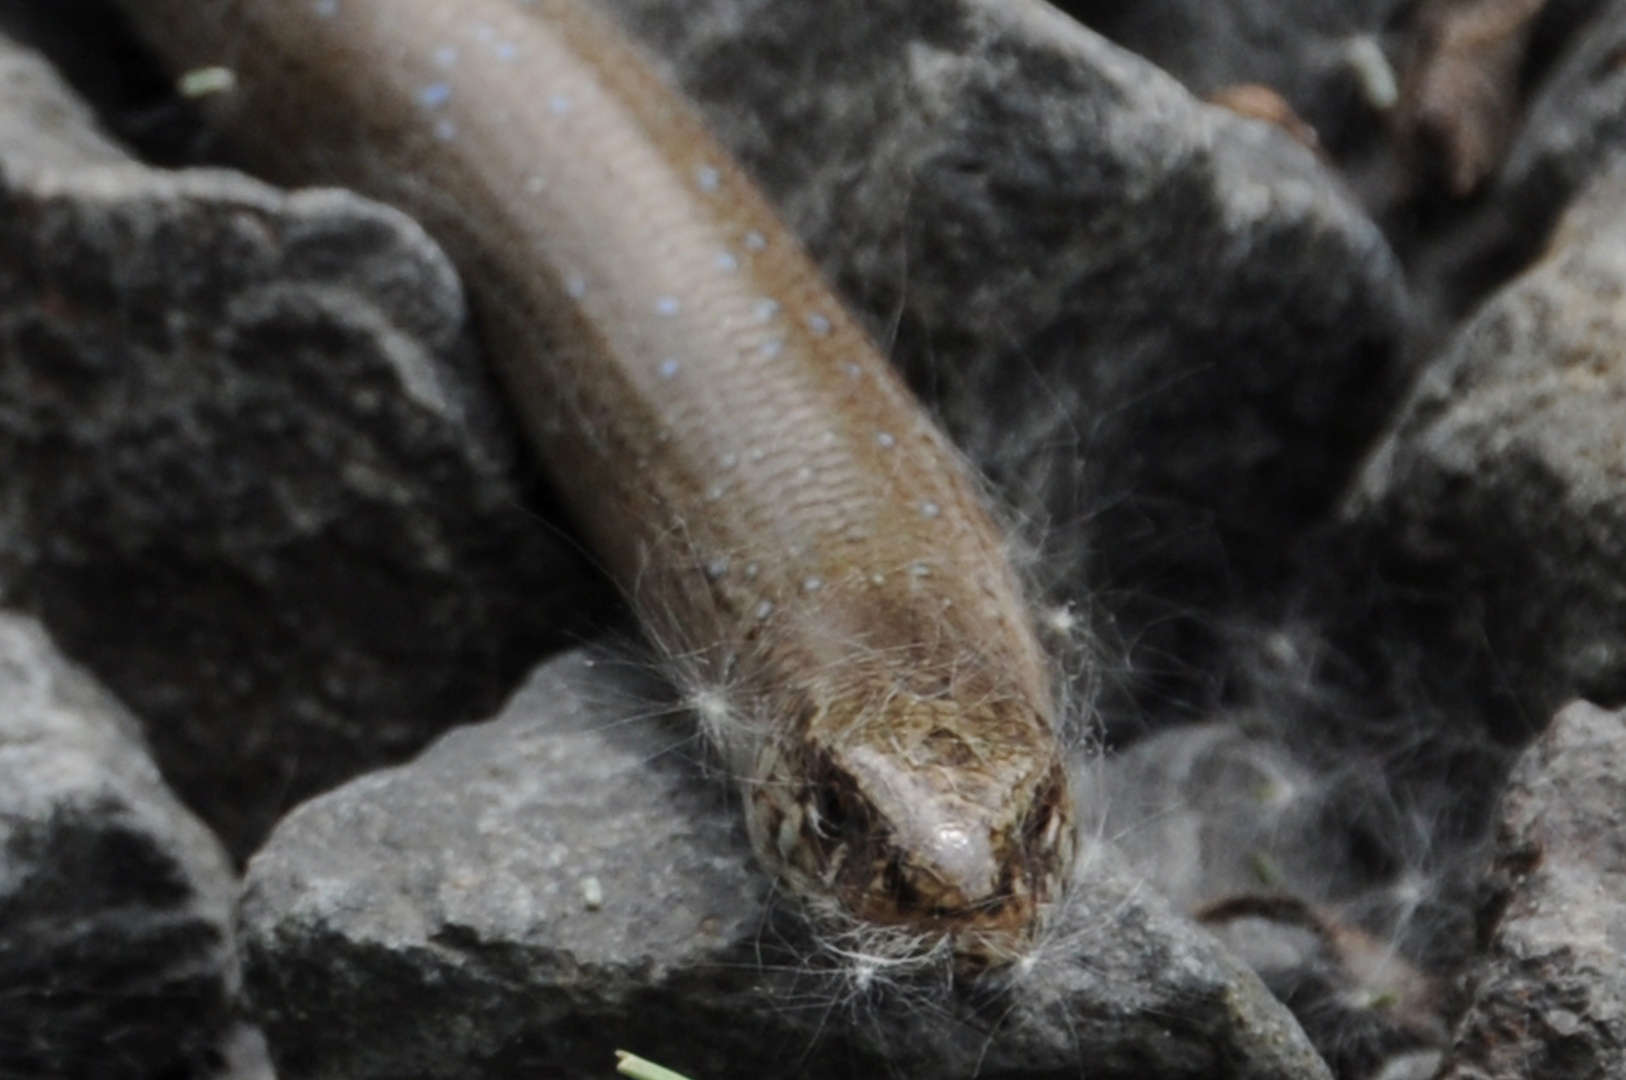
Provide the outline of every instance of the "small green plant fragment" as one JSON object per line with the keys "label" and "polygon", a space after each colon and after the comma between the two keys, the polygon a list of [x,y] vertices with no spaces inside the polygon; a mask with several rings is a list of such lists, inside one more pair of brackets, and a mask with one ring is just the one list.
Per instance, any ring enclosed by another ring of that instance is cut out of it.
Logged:
{"label": "small green plant fragment", "polygon": [[1281,887],[1285,880],[1285,874],[1280,865],[1269,853],[1257,851],[1252,854],[1250,861],[1256,878],[1264,885],[1270,887]]}
{"label": "small green plant fragment", "polygon": [[621,1075],[637,1080],[690,1080],[681,1074],[622,1050],[616,1050],[617,1070]]}
{"label": "small green plant fragment", "polygon": [[193,69],[182,74],[177,81],[177,91],[182,97],[194,100],[235,90],[236,84],[236,74],[232,69],[222,66],[210,66]]}

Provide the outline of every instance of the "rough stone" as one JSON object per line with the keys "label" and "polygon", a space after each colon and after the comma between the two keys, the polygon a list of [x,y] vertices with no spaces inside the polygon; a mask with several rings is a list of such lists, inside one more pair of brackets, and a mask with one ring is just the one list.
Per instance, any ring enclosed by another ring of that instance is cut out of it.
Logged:
{"label": "rough stone", "polygon": [[1514,1076],[1529,1080],[1609,1080],[1626,1076],[1626,843],[1621,826],[1621,808],[1626,805],[1626,715],[1581,702],[1565,708],[1517,764],[1504,799],[1494,866],[1481,915],[1486,953],[1473,981],[1472,1004],[1460,1024],[1442,1080],[1483,1080]]}
{"label": "rough stone", "polygon": [[1267,85],[1282,95],[1328,146],[1340,147],[1357,137],[1368,136],[1394,98],[1397,77],[1384,52],[1386,32],[1403,0],[1153,0],[1066,0],[1058,5],[1115,42],[1158,64],[1203,98],[1229,86],[1250,83]]}
{"label": "rough stone", "polygon": [[336,190],[286,194],[223,171],[160,172],[131,163],[86,126],[85,110],[28,53],[6,51],[0,107],[0,458],[10,463],[0,504],[0,576],[18,601],[38,612],[70,653],[87,664],[147,721],[154,749],[173,783],[244,854],[287,803],[381,760],[398,759],[455,719],[481,715],[501,699],[537,652],[566,638],[591,580],[580,559],[523,506],[512,433],[472,355],[459,281],[438,248],[403,215]]}
{"label": "rough stone", "polygon": [[1429,669],[1452,681],[1461,700],[1476,701],[1497,733],[1512,738],[1538,728],[1558,705],[1580,694],[1604,704],[1626,700],[1626,484],[1620,463],[1626,377],[1619,345],[1626,331],[1620,299],[1626,287],[1626,170],[1604,177],[1567,218],[1543,261],[1492,298],[1428,368],[1363,474],[1348,510],[1350,522],[1369,536],[1402,616],[1391,623],[1425,643]]}
{"label": "rough stone", "polygon": [[85,674],[65,661],[33,619],[0,613],[0,1001],[0,1076],[73,1077],[88,1080],[149,1080],[153,1077],[203,1075],[235,1004],[237,968],[230,927],[236,882],[218,842],[164,787],[129,714]]}
{"label": "rough stone", "polygon": [[1327,1074],[1290,1019],[1252,974],[1140,885],[1105,846],[1096,846],[1081,872],[1074,900],[1026,968],[1003,980],[951,991],[944,971],[902,979],[852,963],[832,965],[806,942],[797,919],[776,911],[722,786],[701,777],[691,736],[650,699],[627,698],[627,672],[582,652],[545,664],[496,720],[450,733],[411,764],[366,777],[308,803],[289,816],[249,866],[242,917],[248,986],[282,1072],[303,1077],[603,1076],[617,1047],[712,1080],[784,1073],[813,1077],[879,1073],[904,1077],[1091,1076],[1311,1078]]}
{"label": "rough stone", "polygon": [[1291,896],[1396,944],[1400,951],[1435,967],[1463,960],[1471,937],[1470,892],[1482,868],[1478,851],[1445,832],[1422,808],[1399,799],[1379,761],[1346,761],[1336,768],[1314,765],[1285,746],[1280,732],[1258,716],[1243,716],[1177,728],[1141,741],[1092,771],[1086,797],[1132,866],[1181,910],[1195,912],[1236,899],[1263,894]]}
{"label": "rough stone", "polygon": [[744,160],[939,413],[960,445],[994,482],[1044,550],[1036,574],[1050,591],[1100,613],[1100,633],[1132,644],[1135,671],[1153,674],[1206,648],[1192,605],[1223,605],[1250,591],[1268,593],[1296,539],[1332,505],[1395,393],[1387,377],[1406,308],[1398,267],[1382,237],[1312,154],[1279,130],[1201,105],[1165,74],[1038,2],[977,0],[936,3],[806,0],[606,0],[664,60],[731,148]]}
{"label": "rough stone", "polygon": [[1529,99],[1519,131],[1505,163],[1493,209],[1511,231],[1510,241],[1528,251],[1536,246],[1567,205],[1626,150],[1626,70],[1618,61],[1626,47],[1626,4],[1616,0],[1599,0],[1567,15],[1566,44]]}
{"label": "rough stone", "polygon": [[1613,58],[1626,42],[1626,6],[1615,0],[1547,0],[1530,31],[1523,63],[1517,73],[1519,100],[1509,109],[1512,139],[1482,195],[1430,220],[1413,212],[1404,217],[1418,234],[1411,245],[1412,276],[1420,307],[1438,309],[1433,317],[1447,322],[1461,319],[1537,257],[1555,223],[1573,199],[1610,165],[1622,147],[1622,111],[1626,85]]}
{"label": "rough stone", "polygon": [[1178,908],[1195,915],[1253,968],[1295,1014],[1338,1077],[1374,1077],[1395,1062],[1441,1051],[1454,1002],[1445,990],[1472,950],[1473,887],[1483,870],[1479,847],[1454,844],[1396,794],[1374,761],[1364,767],[1314,768],[1286,748],[1262,716],[1242,716],[1163,732],[1091,768],[1087,799],[1132,866]]}

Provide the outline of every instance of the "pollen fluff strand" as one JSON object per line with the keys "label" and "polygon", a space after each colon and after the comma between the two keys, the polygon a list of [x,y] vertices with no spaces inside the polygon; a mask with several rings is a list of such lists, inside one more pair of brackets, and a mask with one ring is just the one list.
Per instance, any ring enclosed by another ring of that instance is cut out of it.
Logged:
{"label": "pollen fluff strand", "polygon": [[220,121],[259,169],[287,182],[339,181],[406,208],[431,230],[460,264],[484,333],[530,434],[585,540],[634,602],[656,640],[726,704],[706,709],[709,733],[738,779],[758,856],[818,917],[904,951],[947,945],[971,967],[1019,956],[1071,870],[1075,830],[1046,667],[997,531],[961,463],[742,172],[611,23],[572,0],[125,0],[126,13],[179,71],[217,65],[235,72],[235,90],[215,102]]}

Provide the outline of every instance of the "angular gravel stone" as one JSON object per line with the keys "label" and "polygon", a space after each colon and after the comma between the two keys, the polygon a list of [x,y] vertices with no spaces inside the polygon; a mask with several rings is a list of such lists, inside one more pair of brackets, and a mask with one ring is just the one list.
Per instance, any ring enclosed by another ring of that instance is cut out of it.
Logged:
{"label": "angular gravel stone", "polygon": [[249,989],[283,1074],[309,1078],[603,1076],[619,1046],[707,1080],[766,1075],[944,1077],[1077,1075],[1161,1078],[1210,1076],[1312,1078],[1327,1074],[1291,1020],[1251,973],[1142,887],[1103,845],[1086,858],[1075,899],[1031,964],[1007,979],[952,993],[942,971],[903,982],[854,962],[834,971],[811,954],[797,918],[775,910],[722,785],[701,777],[691,736],[649,700],[627,697],[628,670],[576,652],[544,665],[497,720],[451,733],[412,764],[363,778],[296,809],[251,863],[241,915]]}
{"label": "angular gravel stone", "polygon": [[1398,800],[1383,773],[1373,766],[1315,770],[1270,736],[1265,716],[1242,716],[1229,720],[1184,726],[1144,740],[1093,768],[1087,798],[1100,808],[1104,834],[1112,837],[1138,872],[1181,910],[1194,914],[1252,967],[1293,1011],[1340,1078],[1374,1077],[1390,1064],[1419,1062],[1444,1048],[1455,1004],[1446,989],[1473,949],[1474,888],[1484,871],[1479,847],[1447,844]]}
{"label": "angular gravel stone", "polygon": [[135,1080],[200,1074],[231,1016],[238,981],[230,918],[237,884],[217,840],[164,788],[128,713],[58,653],[35,621],[12,614],[0,614],[0,1002],[0,1076]]}
{"label": "angular gravel stone", "polygon": [[1162,66],[1200,97],[1244,82],[1267,85],[1284,97],[1325,143],[1341,144],[1361,129],[1370,129],[1398,91],[1398,78],[1383,50],[1383,34],[1405,0],[1065,0],[1058,4],[1112,40]]}
{"label": "angular gravel stone", "polygon": [[1616,1080],[1626,1076],[1626,841],[1621,818],[1626,802],[1626,713],[1605,711],[1582,701],[1562,710],[1544,736],[1519,761],[1504,799],[1495,864],[1481,917],[1488,952],[1472,983],[1473,1002],[1460,1025],[1443,1080],[1483,1080],[1514,1076],[1527,1080]]}
{"label": "angular gravel stone", "polygon": [[1261,716],[1244,717],[1176,728],[1140,742],[1093,769],[1086,797],[1097,807],[1105,828],[1141,875],[1183,911],[1194,912],[1241,898],[1265,895],[1289,897],[1337,914],[1339,920],[1392,943],[1401,954],[1435,967],[1463,962],[1471,945],[1472,891],[1483,871],[1482,852],[1440,846],[1444,829],[1416,819],[1418,808],[1396,801],[1389,779],[1374,761],[1349,761],[1337,769],[1315,768],[1288,749]]}
{"label": "angular gravel stone", "polygon": [[1537,727],[1562,703],[1580,694],[1603,703],[1626,701],[1626,484],[1619,451],[1626,434],[1626,313],[1620,302],[1626,279],[1626,169],[1606,175],[1566,219],[1544,260],[1489,301],[1426,372],[1362,477],[1349,511],[1353,523],[1368,534],[1382,561],[1379,576],[1402,595],[1403,616],[1391,623],[1424,641],[1431,677],[1453,680],[1453,691],[1489,710],[1495,730],[1511,737]]}
{"label": "angular gravel stone", "polygon": [[578,557],[522,507],[512,432],[471,352],[461,288],[447,260],[417,226],[398,213],[336,190],[287,195],[226,171],[157,172],[123,160],[87,124],[85,112],[29,53],[0,50],[0,72],[11,92],[0,97],[0,459],[9,463],[0,500],[0,580],[147,722],[155,752],[180,792],[244,854],[290,801],[417,747],[446,724],[493,708],[538,652],[566,637],[591,580]]}
{"label": "angular gravel stone", "polygon": [[1626,147],[1626,82],[1615,59],[1626,42],[1626,5],[1618,0],[1546,0],[1531,31],[1519,77],[1520,108],[1509,119],[1513,126],[1512,140],[1482,196],[1423,228],[1428,238],[1414,251],[1412,279],[1420,297],[1419,307],[1434,306],[1451,319],[1466,317],[1492,291],[1537,259],[1553,227],[1575,197],[1610,166]]}
{"label": "angular gravel stone", "polygon": [[1522,124],[1503,169],[1494,210],[1512,232],[1512,239],[1528,250],[1536,245],[1568,203],[1626,151],[1626,70],[1618,61],[1626,44],[1626,4],[1618,0],[1597,0],[1567,27],[1569,42],[1530,98]]}

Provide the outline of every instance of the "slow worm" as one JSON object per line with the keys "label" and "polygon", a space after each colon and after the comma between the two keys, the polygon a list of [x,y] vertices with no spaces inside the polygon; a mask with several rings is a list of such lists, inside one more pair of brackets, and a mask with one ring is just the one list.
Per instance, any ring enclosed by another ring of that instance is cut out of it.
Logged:
{"label": "slow worm", "polygon": [[461,265],[482,330],[538,451],[590,548],[633,601],[653,639],[704,693],[706,731],[738,781],[757,856],[829,928],[853,932],[860,947],[897,957],[950,948],[962,967],[981,968],[1022,955],[1069,875],[1077,840],[1049,676],[1000,535],[964,467],[766,203],[690,110],[608,20],[571,0],[121,0],[141,32],[179,71],[219,65],[234,71],[236,89],[219,103],[219,119],[253,161],[280,180],[342,182],[402,207],[425,223]]}

